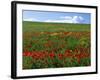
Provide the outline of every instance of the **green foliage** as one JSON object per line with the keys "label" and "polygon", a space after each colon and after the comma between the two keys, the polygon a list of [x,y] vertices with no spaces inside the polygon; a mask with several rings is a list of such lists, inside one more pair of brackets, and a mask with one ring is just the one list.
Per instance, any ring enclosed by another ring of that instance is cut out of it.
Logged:
{"label": "green foliage", "polygon": [[31,69],[32,67],[32,59],[33,61],[32,57],[23,56],[23,61],[24,65],[23,63],[23,69]]}
{"label": "green foliage", "polygon": [[80,66],[89,66],[91,62],[91,59],[89,58],[85,58],[81,59],[80,63],[81,61]]}
{"label": "green foliage", "polygon": [[80,38],[79,42],[81,46],[86,47],[84,48],[88,48],[90,45],[90,41],[89,37],[84,37]]}
{"label": "green foliage", "polygon": [[67,43],[68,49],[72,49],[72,50],[76,48],[79,43],[79,40],[77,38],[73,37],[72,38],[71,36],[67,38]]}

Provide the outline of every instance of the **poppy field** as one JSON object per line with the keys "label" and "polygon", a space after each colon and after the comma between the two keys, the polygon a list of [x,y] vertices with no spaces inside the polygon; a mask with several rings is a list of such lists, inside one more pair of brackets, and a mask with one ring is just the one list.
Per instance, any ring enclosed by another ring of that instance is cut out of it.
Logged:
{"label": "poppy field", "polygon": [[81,24],[63,23],[58,23],[40,22],[33,22],[23,21],[23,69],[36,69],[49,68],[53,68],[70,67],[77,67],[90,66],[91,64],[91,49],[90,51],[91,45],[91,41],[90,28],[90,24]]}

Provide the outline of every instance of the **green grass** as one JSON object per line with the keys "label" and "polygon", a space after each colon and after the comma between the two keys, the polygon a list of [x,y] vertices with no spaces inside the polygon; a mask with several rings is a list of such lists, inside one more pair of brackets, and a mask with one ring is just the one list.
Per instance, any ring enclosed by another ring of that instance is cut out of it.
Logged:
{"label": "green grass", "polygon": [[66,31],[64,32],[69,31],[90,31],[90,24],[76,24],[62,23],[51,23],[37,22],[28,22],[24,21],[23,24],[23,31],[26,32],[55,32]]}

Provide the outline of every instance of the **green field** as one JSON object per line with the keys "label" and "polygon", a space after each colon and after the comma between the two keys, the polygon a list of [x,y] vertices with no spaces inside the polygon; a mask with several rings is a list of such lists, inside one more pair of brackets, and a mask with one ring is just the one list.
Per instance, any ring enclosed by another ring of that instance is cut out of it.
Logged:
{"label": "green field", "polygon": [[23,69],[32,69],[47,68],[51,68],[68,67],[75,67],[86,66],[90,66],[91,61],[90,54],[90,39],[91,41],[90,32],[90,24],[78,24],[60,23],[54,23],[36,22],[29,22],[23,21]]}
{"label": "green field", "polygon": [[45,32],[43,31],[48,32],[55,32],[66,31],[64,32],[69,31],[77,31],[75,32],[80,31],[90,31],[90,24],[75,24],[61,23],[51,23],[37,22],[28,22],[24,21],[23,24],[23,32]]}

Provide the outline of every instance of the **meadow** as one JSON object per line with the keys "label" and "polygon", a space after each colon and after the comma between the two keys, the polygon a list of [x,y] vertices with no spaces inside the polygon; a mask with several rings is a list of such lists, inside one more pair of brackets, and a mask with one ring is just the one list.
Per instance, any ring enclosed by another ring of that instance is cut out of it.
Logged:
{"label": "meadow", "polygon": [[91,46],[90,43],[91,39],[90,30],[90,24],[79,24],[61,23],[55,23],[37,22],[33,22],[23,21],[23,69],[33,69],[50,68],[73,67],[77,67],[90,66],[91,64],[91,55],[90,50]]}

